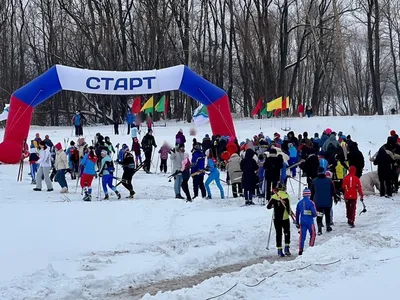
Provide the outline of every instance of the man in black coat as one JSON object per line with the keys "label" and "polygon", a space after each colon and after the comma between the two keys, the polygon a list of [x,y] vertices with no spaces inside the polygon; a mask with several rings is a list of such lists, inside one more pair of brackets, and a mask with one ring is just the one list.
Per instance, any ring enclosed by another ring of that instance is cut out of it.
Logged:
{"label": "man in black coat", "polygon": [[212,149],[213,147],[213,143],[208,134],[207,133],[203,139],[202,144],[202,149],[204,153],[209,149]]}
{"label": "man in black coat", "polygon": [[245,158],[240,162],[240,167],[242,172],[242,188],[244,192],[245,202],[246,205],[254,204],[252,200],[253,194],[256,187],[256,183],[258,179],[256,173],[258,169],[258,165],[254,159],[255,152],[251,149],[247,149],[245,154]]}
{"label": "man in black coat", "polygon": [[377,155],[374,161],[374,165],[378,165],[378,175],[380,183],[380,196],[383,197],[386,195],[390,197],[392,196],[392,165],[394,161],[390,155],[389,155],[386,150],[384,146],[379,149],[379,150]]}
{"label": "man in black coat", "polygon": [[266,184],[265,191],[266,189],[266,196],[268,200],[271,199],[271,189],[276,189],[277,185],[280,180],[281,172],[282,167],[283,169],[283,159],[281,155],[277,155],[277,153],[276,149],[272,149],[269,151],[269,155],[266,159],[264,163],[265,176]]}
{"label": "man in black coat", "polygon": [[349,147],[349,152],[347,156],[347,159],[349,163],[349,167],[353,165],[356,169],[356,175],[359,179],[362,175],[363,169],[365,165],[365,161],[362,153],[359,151],[357,143],[353,142],[355,143],[350,144]]}
{"label": "man in black coat", "polygon": [[147,134],[143,137],[142,142],[142,148],[144,152],[145,156],[145,159],[143,168],[146,173],[149,173],[150,171],[151,162],[153,147],[157,148],[157,146],[155,142],[154,136],[152,135],[153,131],[150,129]]}
{"label": "man in black coat", "polygon": [[308,188],[311,189],[312,185],[313,179],[317,177],[318,173],[319,164],[319,160],[316,154],[311,152],[308,156],[307,159],[300,164],[300,167],[307,176],[307,180]]}

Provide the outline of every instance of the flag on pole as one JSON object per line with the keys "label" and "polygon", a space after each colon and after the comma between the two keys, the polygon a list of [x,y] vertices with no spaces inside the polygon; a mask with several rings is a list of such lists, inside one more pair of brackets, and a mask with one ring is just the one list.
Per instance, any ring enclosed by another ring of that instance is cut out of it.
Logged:
{"label": "flag on pole", "polygon": [[133,114],[137,114],[140,113],[141,109],[141,97],[139,96],[135,98],[131,107],[131,111]]}
{"label": "flag on pole", "polygon": [[284,110],[289,109],[290,105],[290,101],[289,97],[285,97],[283,101],[282,102],[282,110]]}
{"label": "flag on pole", "polygon": [[153,96],[149,98],[146,102],[141,109],[141,111],[145,111],[146,115],[147,114],[151,112],[153,112],[154,102]]}
{"label": "flag on pole", "polygon": [[283,108],[282,107],[282,97],[279,97],[267,103],[267,110],[268,112],[271,111],[279,109]]}
{"label": "flag on pole", "polygon": [[267,112],[266,116],[267,118],[268,119],[272,117],[273,115],[273,111],[269,111],[271,112]]}
{"label": "flag on pole", "polygon": [[156,112],[165,113],[165,106],[166,102],[165,99],[165,95],[163,95],[157,104],[156,103],[155,110]]}
{"label": "flag on pole", "polygon": [[201,105],[195,109],[193,116],[193,120],[196,126],[199,126],[207,123],[208,121],[209,123],[209,118],[207,108],[203,105]]}
{"label": "flag on pole", "polygon": [[257,103],[255,108],[253,110],[251,115],[252,117],[260,112],[262,108],[262,98],[260,97]]}
{"label": "flag on pole", "polygon": [[260,113],[262,116],[267,115],[268,111],[267,113],[267,107],[264,107],[262,111]]}

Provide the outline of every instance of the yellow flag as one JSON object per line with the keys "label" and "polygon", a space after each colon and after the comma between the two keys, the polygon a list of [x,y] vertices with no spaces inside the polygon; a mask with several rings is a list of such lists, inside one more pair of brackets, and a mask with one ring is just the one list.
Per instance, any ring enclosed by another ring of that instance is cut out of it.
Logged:
{"label": "yellow flag", "polygon": [[152,98],[151,96],[143,106],[141,109],[141,111],[143,111],[149,109],[153,109],[154,106],[153,101],[153,95]]}
{"label": "yellow flag", "polygon": [[281,109],[282,107],[282,97],[278,97],[280,98],[277,98],[267,103],[267,110],[268,112],[271,111],[278,109]]}

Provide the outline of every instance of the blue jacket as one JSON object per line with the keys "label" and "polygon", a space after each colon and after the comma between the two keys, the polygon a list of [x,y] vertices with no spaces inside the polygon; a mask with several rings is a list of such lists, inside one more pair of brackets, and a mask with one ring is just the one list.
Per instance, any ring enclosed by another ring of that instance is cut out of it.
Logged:
{"label": "blue jacket", "polygon": [[321,149],[324,144],[328,139],[329,138],[328,135],[324,134],[319,141],[319,146]]}
{"label": "blue jacket", "polygon": [[89,160],[88,154],[86,154],[81,161],[81,165],[84,166],[84,170],[83,172],[84,174],[95,175],[96,173],[95,169],[96,165],[96,160],[94,161],[90,159]]}
{"label": "blue jacket", "polygon": [[78,114],[76,114],[73,118],[73,122],[75,126],[77,126],[81,125],[81,116]]}
{"label": "blue jacket", "polygon": [[296,210],[296,223],[300,225],[311,225],[314,223],[314,219],[317,215],[315,205],[308,197],[304,197],[303,199],[298,202]]}
{"label": "blue jacket", "polygon": [[290,146],[292,147],[289,147],[289,154],[290,158],[297,158],[298,154],[297,156],[297,151],[295,147],[294,146]]}
{"label": "blue jacket", "polygon": [[138,136],[138,131],[137,127],[133,127],[131,130],[131,136],[132,140],[133,138],[137,138]]}
{"label": "blue jacket", "polygon": [[323,170],[326,172],[327,172],[328,166],[328,161],[326,159],[322,158],[319,160],[319,166],[325,169]]}
{"label": "blue jacket", "polygon": [[313,180],[311,190],[312,195],[311,198],[314,202],[317,208],[331,208],[333,203],[333,198],[335,193],[335,189],[333,183],[333,181],[325,176],[325,174],[319,174],[318,177]]}
{"label": "blue jacket", "polygon": [[287,176],[287,165],[284,161],[283,166],[281,170],[281,183],[282,183],[286,182]]}
{"label": "blue jacket", "polygon": [[100,171],[101,169],[103,175],[107,175],[111,174],[114,170],[114,169],[115,168],[111,167],[104,166],[107,162],[109,166],[110,165],[112,164],[112,160],[110,156],[108,155],[106,155],[106,156],[102,158],[101,163]]}
{"label": "blue jacket", "polygon": [[119,151],[118,156],[118,161],[121,162],[123,161],[125,152],[127,151],[125,149],[127,148],[123,148]]}
{"label": "blue jacket", "polygon": [[210,173],[219,173],[219,171],[216,167],[212,158],[209,158],[207,162],[207,166],[209,167]]}
{"label": "blue jacket", "polygon": [[128,124],[133,124],[135,121],[135,117],[130,111],[126,116],[126,117],[125,119]]}
{"label": "blue jacket", "polygon": [[194,173],[200,170],[204,170],[205,162],[206,157],[205,156],[201,150],[197,150],[193,152],[192,157],[191,164],[192,162],[191,173]]}

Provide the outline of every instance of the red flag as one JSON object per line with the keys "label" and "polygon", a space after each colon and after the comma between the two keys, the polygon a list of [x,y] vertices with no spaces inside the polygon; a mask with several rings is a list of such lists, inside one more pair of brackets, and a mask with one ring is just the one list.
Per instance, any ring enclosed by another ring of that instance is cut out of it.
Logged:
{"label": "red flag", "polygon": [[253,116],[257,114],[261,111],[262,107],[262,98],[260,97],[258,101],[256,106],[252,112],[251,116]]}
{"label": "red flag", "polygon": [[139,114],[141,110],[141,97],[139,96],[134,99],[131,109],[131,112],[134,114]]}
{"label": "red flag", "polygon": [[170,97],[166,96],[165,107],[164,114],[164,118],[167,119],[167,115],[169,108],[169,98]]}
{"label": "red flag", "polygon": [[274,116],[279,116],[279,114],[280,114],[282,110],[280,109],[276,109],[274,112]]}
{"label": "red flag", "polygon": [[282,110],[290,109],[289,108],[289,97],[285,97],[283,101],[282,102]]}

